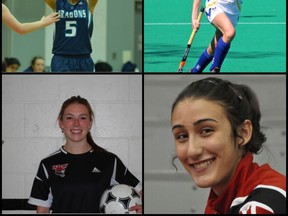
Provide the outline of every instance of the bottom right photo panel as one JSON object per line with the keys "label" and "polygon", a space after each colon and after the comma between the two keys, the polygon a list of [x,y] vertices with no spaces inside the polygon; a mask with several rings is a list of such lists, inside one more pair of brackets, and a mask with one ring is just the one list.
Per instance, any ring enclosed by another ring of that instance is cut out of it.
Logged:
{"label": "bottom right photo panel", "polygon": [[144,210],[144,214],[261,214],[269,213],[282,214],[286,213],[286,75],[258,75],[254,74],[236,75],[164,75],[153,74],[144,76]]}

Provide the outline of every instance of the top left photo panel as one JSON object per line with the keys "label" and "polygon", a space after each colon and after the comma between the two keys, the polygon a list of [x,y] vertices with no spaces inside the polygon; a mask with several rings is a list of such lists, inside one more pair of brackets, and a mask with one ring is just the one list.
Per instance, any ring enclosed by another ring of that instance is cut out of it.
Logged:
{"label": "top left photo panel", "polygon": [[2,0],[2,73],[10,72],[31,73],[35,72],[58,73],[101,73],[106,72],[115,73],[143,73],[142,58],[142,0],[103,1],[99,0],[45,0],[41,1],[25,0],[20,1],[14,0]]}

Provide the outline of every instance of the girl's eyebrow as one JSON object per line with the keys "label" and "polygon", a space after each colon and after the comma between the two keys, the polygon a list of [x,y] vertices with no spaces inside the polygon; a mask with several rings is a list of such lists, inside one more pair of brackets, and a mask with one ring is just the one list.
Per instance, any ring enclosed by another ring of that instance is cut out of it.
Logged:
{"label": "girl's eyebrow", "polygon": [[[66,115],[65,113],[65,116],[69,115],[73,116],[75,115],[71,113],[67,113]],[[80,114],[80,116],[90,116],[87,114]]]}
{"label": "girl's eyebrow", "polygon": [[194,122],[193,125],[196,126],[202,123],[203,122],[208,121],[212,121],[218,123],[215,119],[207,118],[203,118],[205,119],[200,119]]}
{"label": "girl's eyebrow", "polygon": [[172,127],[172,131],[176,128],[184,128],[184,126],[182,125],[175,125]]}
{"label": "girl's eyebrow", "polygon": [[[204,122],[208,121],[212,121],[218,123],[215,119],[207,118],[203,118],[205,119],[200,119],[194,122],[193,125],[195,126],[199,125]],[[175,125],[172,127],[172,131],[176,128],[184,128],[184,126],[182,125],[177,124],[179,125]]]}

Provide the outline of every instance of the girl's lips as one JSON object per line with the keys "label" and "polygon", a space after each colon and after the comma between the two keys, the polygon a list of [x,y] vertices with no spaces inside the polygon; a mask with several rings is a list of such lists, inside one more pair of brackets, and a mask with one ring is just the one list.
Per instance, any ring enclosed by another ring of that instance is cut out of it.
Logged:
{"label": "girl's lips", "polygon": [[73,132],[71,133],[78,134],[82,132],[82,130],[80,129],[73,129],[69,131]]}
{"label": "girl's lips", "polygon": [[190,167],[191,167],[195,169],[200,169],[208,167],[216,158],[212,158],[210,159],[209,159],[198,162],[190,164],[189,163]]}

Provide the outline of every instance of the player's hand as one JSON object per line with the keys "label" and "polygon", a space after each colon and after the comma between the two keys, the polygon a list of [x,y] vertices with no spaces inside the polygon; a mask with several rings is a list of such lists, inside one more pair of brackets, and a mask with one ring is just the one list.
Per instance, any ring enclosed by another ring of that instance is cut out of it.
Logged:
{"label": "player's hand", "polygon": [[130,206],[129,211],[136,211],[136,213],[142,213],[142,205],[136,205],[131,207]]}
{"label": "player's hand", "polygon": [[195,28],[197,32],[198,31],[200,27],[200,24],[197,20],[197,18],[193,19],[192,17],[192,27],[194,30]]}
{"label": "player's hand", "polygon": [[51,24],[60,20],[60,17],[58,13],[54,12],[52,13],[47,16],[43,16],[41,20],[42,21],[44,26],[47,26]]}

